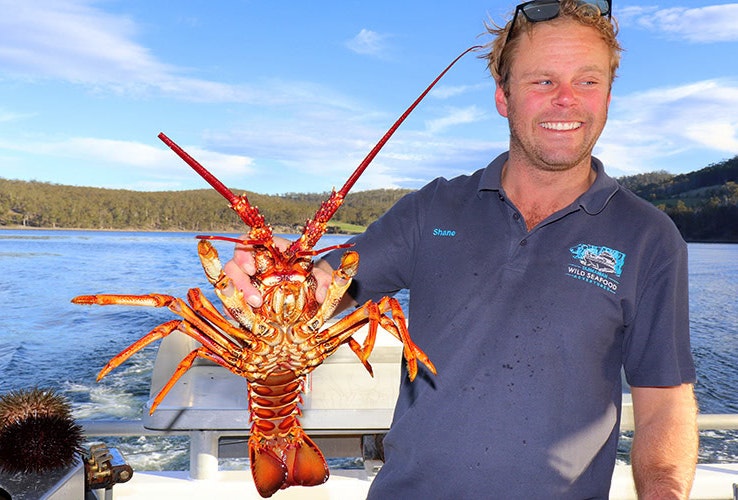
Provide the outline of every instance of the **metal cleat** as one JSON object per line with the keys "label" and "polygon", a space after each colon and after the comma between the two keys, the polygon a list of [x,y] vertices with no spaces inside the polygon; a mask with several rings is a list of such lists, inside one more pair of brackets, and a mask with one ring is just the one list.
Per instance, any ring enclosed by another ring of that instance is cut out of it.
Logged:
{"label": "metal cleat", "polygon": [[86,486],[88,490],[103,489],[110,490],[116,484],[127,482],[133,476],[133,469],[126,463],[124,458],[116,448],[109,448],[103,444],[95,444],[90,447],[89,455],[85,455],[85,466]]}

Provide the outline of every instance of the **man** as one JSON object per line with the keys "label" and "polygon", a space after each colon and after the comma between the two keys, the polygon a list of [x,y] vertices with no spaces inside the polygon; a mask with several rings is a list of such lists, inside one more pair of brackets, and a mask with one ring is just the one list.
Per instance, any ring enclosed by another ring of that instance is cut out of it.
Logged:
{"label": "man", "polygon": [[[590,154],[605,124],[619,53],[608,1],[538,0],[518,6],[513,20],[502,29],[489,29],[497,38],[490,46],[489,65],[496,82],[495,101],[498,112],[510,122],[510,149],[484,169],[450,180],[438,179],[401,200],[353,242],[362,262],[349,294],[355,303],[390,295],[403,288],[410,289],[410,334],[437,367],[437,377],[422,370],[413,384],[404,376],[392,426],[385,440],[386,463],[372,483],[369,498],[607,498],[618,443],[622,367],[631,386],[636,430],[631,453],[635,481],[640,498],[689,498],[697,454],[696,409],[692,386],[695,376],[688,335],[687,262],[686,245],[667,216],[617,185]],[[226,270],[257,306],[260,300],[244,275],[252,271],[249,252],[237,251]],[[340,250],[317,264],[315,273],[325,289],[331,269],[339,264]]]}

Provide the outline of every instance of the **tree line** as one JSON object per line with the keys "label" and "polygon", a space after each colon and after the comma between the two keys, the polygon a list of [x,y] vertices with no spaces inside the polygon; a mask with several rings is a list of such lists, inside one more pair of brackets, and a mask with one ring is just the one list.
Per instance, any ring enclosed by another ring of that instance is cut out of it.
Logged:
{"label": "tree line", "polygon": [[[59,228],[117,230],[245,231],[245,226],[221,195],[210,189],[182,191],[147,192],[71,186],[33,181],[11,180],[0,178],[0,227]],[[248,192],[247,196],[251,204],[257,206],[268,223],[281,232],[298,232],[308,219],[313,217],[321,202],[328,198],[329,193],[315,194],[290,193],[283,195],[265,195]],[[380,189],[349,194],[329,226],[329,231],[339,231],[345,225],[364,227],[377,218],[409,190],[393,189]]]}
{"label": "tree line", "polygon": [[[70,186],[31,181],[0,179],[0,227],[160,230],[244,232],[245,226],[220,195],[211,189],[183,191],[146,192]],[[618,178],[620,183],[665,212],[671,217],[687,241],[713,241],[738,242],[738,156],[691,173],[676,175],[661,171]],[[297,232],[315,213],[321,202],[328,198],[328,193],[290,193],[282,195],[268,195],[246,192],[250,203],[256,206],[277,232]],[[377,218],[410,190],[394,189],[380,189],[350,193],[330,223],[329,232],[346,232],[347,224],[359,231]]]}
{"label": "tree line", "polygon": [[675,223],[685,240],[693,242],[738,242],[738,156],[706,167],[694,172],[675,175],[662,171],[625,177],[618,179],[620,183],[668,214]]}

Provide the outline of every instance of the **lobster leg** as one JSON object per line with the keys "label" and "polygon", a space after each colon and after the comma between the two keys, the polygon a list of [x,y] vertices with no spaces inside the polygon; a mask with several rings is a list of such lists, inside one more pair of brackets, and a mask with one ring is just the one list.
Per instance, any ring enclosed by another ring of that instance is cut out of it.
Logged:
{"label": "lobster leg", "polygon": [[358,254],[355,252],[346,252],[342,258],[341,264],[338,269],[334,270],[331,282],[328,289],[324,300],[314,315],[300,324],[296,325],[295,332],[295,339],[296,343],[301,343],[310,338],[317,332],[332,315],[351,283],[352,277],[355,275],[358,268]]}
{"label": "lobster leg", "polygon": [[167,307],[173,301],[177,299],[173,296],[160,294],[135,295],[117,294],[99,294],[97,295],[83,295],[75,297],[71,301],[72,303],[86,305],[122,305],[152,307]]}
{"label": "lobster leg", "polygon": [[[201,239],[198,243],[198,254],[207,278],[214,287],[216,293],[231,316],[254,334],[252,340],[257,339],[269,343],[274,341],[276,333],[275,329],[254,312],[244,299],[241,291],[233,285],[232,281],[224,272],[216,249],[206,240]],[[233,333],[237,337],[243,337],[243,334]]]}
{"label": "lobster leg", "polygon": [[[98,381],[126,361],[134,354],[150,344],[170,334],[174,329],[179,329],[205,346],[222,360],[222,365],[241,375],[256,373],[259,361],[258,352],[249,352],[249,360],[255,360],[248,371],[243,368],[248,365],[243,357],[236,359],[231,354],[243,349],[203,318],[208,319],[208,314],[215,310],[211,303],[204,297],[199,289],[190,289],[188,295],[192,308],[179,298],[167,295],[156,294],[144,295],[115,295],[107,294],[79,296],[71,301],[76,304],[121,305],[157,307],[166,307],[176,314],[182,317],[184,321],[175,320],[159,325],[146,335],[122,351],[110,360],[98,375]],[[213,316],[212,320],[215,325],[230,333],[239,333],[234,338],[244,338],[248,332],[237,330],[224,319]],[[265,343],[255,338],[252,344],[258,346],[263,350],[268,349]],[[203,319],[192,309],[196,309],[202,314]],[[227,357],[231,361],[223,361]]]}
{"label": "lobster leg", "polygon": [[[166,307],[176,314],[195,325],[201,330],[207,331],[209,335],[192,336],[197,340],[209,345],[214,349],[223,348],[231,350],[237,347],[231,340],[204,321],[182,300],[176,297],[161,294],[131,295],[98,294],[100,295],[88,295],[75,297],[72,302],[76,304],[99,305],[120,305],[154,307]],[[125,361],[133,353],[165,335],[159,336],[154,335],[156,329],[133,345],[143,344],[135,351],[131,351],[121,362]],[[190,289],[187,296],[205,299],[199,289]],[[128,352],[134,345],[123,351]],[[149,339],[146,343],[142,343],[145,339]]]}
{"label": "lobster leg", "polygon": [[[380,324],[386,330],[401,341],[404,347],[404,356],[407,363],[409,377],[412,382],[417,374],[417,360],[421,361],[435,376],[436,372],[435,367],[427,356],[411,339],[407,326],[407,322],[401,307],[398,301],[391,297],[384,297],[380,300],[379,307],[383,314],[380,317]],[[389,309],[392,313],[392,319],[385,314]]]}
{"label": "lobster leg", "polygon": [[172,320],[157,326],[146,335],[135,342],[115,356],[104,366],[97,376],[97,381],[99,381],[113,370],[127,360],[134,354],[150,344],[167,336],[178,327],[181,322],[180,320]]}
{"label": "lobster leg", "polygon": [[356,274],[358,270],[359,258],[358,253],[351,251],[346,251],[342,257],[340,265],[333,273],[333,277],[325,298],[316,315],[323,322],[330,318],[350,285],[352,279]]}
{"label": "lobster leg", "polygon": [[[71,303],[86,305],[122,305],[152,307],[169,307],[174,301],[180,300],[172,296],[159,294],[141,295],[128,295],[101,294],[97,295],[84,295],[73,298]],[[156,327],[146,335],[138,340],[111,359],[99,373],[96,379],[99,381],[114,369],[127,360],[134,354],[154,342],[168,335],[179,326],[180,321],[172,320]]]}
{"label": "lobster leg", "polygon": [[[403,353],[407,363],[409,377],[411,381],[415,379],[417,372],[417,362],[419,361],[426,366],[431,373],[436,374],[436,368],[427,356],[412,340],[407,330],[406,321],[399,302],[393,298],[385,297],[378,303],[369,301],[332,325],[316,334],[310,341],[317,351],[313,354],[316,366],[333,353],[338,346],[349,338],[359,328],[369,322],[369,332],[363,344],[359,350],[352,348],[359,358],[366,366],[366,361],[374,346],[376,335],[377,325],[380,325],[403,343]],[[388,311],[392,313],[392,317],[387,316]]]}
{"label": "lobster leg", "polygon": [[[165,385],[154,398],[149,411],[149,416],[153,413],[168,393],[185,373],[192,365],[198,357],[212,361],[227,368],[231,368],[225,360],[216,354],[212,352],[206,347],[199,347],[192,351],[179,362],[176,369]],[[252,368],[256,369],[256,365]],[[242,375],[240,372],[238,375]]]}
{"label": "lobster leg", "polygon": [[240,329],[234,326],[220,314],[210,301],[203,295],[199,289],[190,289],[188,293],[188,299],[193,310],[200,316],[201,316],[233,338],[238,339],[243,342],[242,346],[256,352],[263,352],[268,348],[266,343],[261,340],[250,331],[244,329]]}
{"label": "lobster leg", "polygon": [[[355,353],[367,371],[372,377],[374,376],[373,369],[371,365],[368,360],[369,353],[366,351],[365,347],[358,343],[353,337],[349,337],[346,342],[354,353]],[[357,331],[360,327],[360,326],[356,328]],[[372,350],[373,348],[373,341],[372,340]]]}
{"label": "lobster leg", "polygon": [[183,375],[186,371],[190,369],[196,358],[199,357],[210,360],[222,365],[227,364],[224,360],[215,354],[209,351],[207,347],[199,347],[191,352],[184,358],[179,363],[173,374],[161,390],[155,397],[148,414],[153,414],[166,395]]}

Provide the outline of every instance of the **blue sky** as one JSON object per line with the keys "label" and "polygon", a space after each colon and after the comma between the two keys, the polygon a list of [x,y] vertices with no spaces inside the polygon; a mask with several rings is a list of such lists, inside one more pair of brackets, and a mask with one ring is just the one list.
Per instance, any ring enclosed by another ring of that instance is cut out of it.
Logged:
{"label": "blue sky", "polygon": [[[201,189],[208,186],[155,137],[163,130],[232,188],[263,193],[322,192],[340,186],[376,141],[446,64],[468,47],[485,41],[483,21],[504,22],[515,6],[514,0],[354,1],[189,1],[171,2],[143,0],[0,0],[0,178],[139,190]],[[660,170],[681,174],[738,155],[738,3],[692,0],[657,3],[614,2],[613,11],[620,24],[620,40],[626,50],[614,88],[609,122],[595,150],[613,176]],[[507,123],[495,112],[492,81],[482,60],[468,54],[408,119],[358,182],[356,189],[419,187],[436,176],[452,177],[479,169],[507,147]]]}

